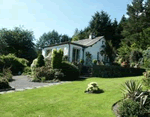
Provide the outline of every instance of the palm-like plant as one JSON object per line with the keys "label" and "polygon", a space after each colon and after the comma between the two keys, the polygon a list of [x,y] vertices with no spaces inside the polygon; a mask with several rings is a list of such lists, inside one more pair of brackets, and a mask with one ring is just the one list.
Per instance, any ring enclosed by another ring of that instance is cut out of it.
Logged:
{"label": "palm-like plant", "polygon": [[124,85],[122,85],[123,87],[122,92],[123,90],[124,98],[129,98],[135,100],[138,94],[139,95],[142,91],[142,84],[141,83],[134,80],[129,80],[131,81],[126,81]]}

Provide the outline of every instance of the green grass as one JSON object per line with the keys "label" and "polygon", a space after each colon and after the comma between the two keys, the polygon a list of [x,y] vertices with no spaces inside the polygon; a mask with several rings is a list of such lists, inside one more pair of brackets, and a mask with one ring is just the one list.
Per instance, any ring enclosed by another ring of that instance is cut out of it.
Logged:
{"label": "green grass", "polygon": [[[0,117],[115,117],[111,109],[112,105],[117,101],[122,98],[121,89],[120,91],[121,85],[121,84],[130,79],[141,80],[142,76],[138,77],[134,77],[116,78],[111,79],[97,78],[91,78],[81,81],[76,81],[69,83],[62,84],[38,89],[27,90],[22,92],[18,92],[0,95]],[[84,92],[87,87],[87,84],[94,81],[98,83],[99,87],[104,90],[104,93],[100,94],[85,94]]]}

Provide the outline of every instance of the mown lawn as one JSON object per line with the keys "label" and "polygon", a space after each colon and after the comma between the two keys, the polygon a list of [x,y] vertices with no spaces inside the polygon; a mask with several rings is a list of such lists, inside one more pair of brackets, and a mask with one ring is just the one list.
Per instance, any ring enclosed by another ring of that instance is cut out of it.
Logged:
{"label": "mown lawn", "polygon": [[[91,78],[81,81],[74,81],[74,82],[57,85],[37,89],[27,90],[22,92],[18,92],[0,95],[0,117],[115,117],[111,109],[113,103],[114,103],[120,99],[121,99],[122,95],[120,90],[121,86],[121,84],[127,80],[133,79],[137,80],[141,80],[142,76],[138,77],[134,77],[116,78],[109,79],[101,78]],[[97,82],[100,87],[104,90],[104,93],[100,94],[85,94],[84,91],[87,87],[87,84],[94,81]]]}

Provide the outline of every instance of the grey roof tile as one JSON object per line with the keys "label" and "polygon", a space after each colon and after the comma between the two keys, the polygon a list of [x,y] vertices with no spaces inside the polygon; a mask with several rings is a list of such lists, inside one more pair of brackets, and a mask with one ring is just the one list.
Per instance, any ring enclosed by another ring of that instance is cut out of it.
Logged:
{"label": "grey roof tile", "polygon": [[100,36],[93,39],[84,39],[76,41],[71,42],[73,43],[85,46],[90,46],[94,44],[103,38],[103,36]]}

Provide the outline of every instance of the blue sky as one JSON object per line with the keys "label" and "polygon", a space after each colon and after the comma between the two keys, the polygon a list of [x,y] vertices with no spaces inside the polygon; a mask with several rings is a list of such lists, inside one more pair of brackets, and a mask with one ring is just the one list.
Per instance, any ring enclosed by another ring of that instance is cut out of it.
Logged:
{"label": "blue sky", "polygon": [[126,12],[127,4],[130,4],[132,0],[0,0],[0,28],[4,28],[11,29],[14,27],[18,26],[22,26],[26,29],[33,31],[34,33],[35,38],[37,39],[45,32],[52,31],[53,29],[57,31],[58,31],[59,34],[66,34],[71,37],[74,34],[75,28],[82,29],[89,25],[88,24],[95,12],[103,10],[107,12],[113,21],[115,17],[119,22],[122,16],[122,15],[127,13]]}

